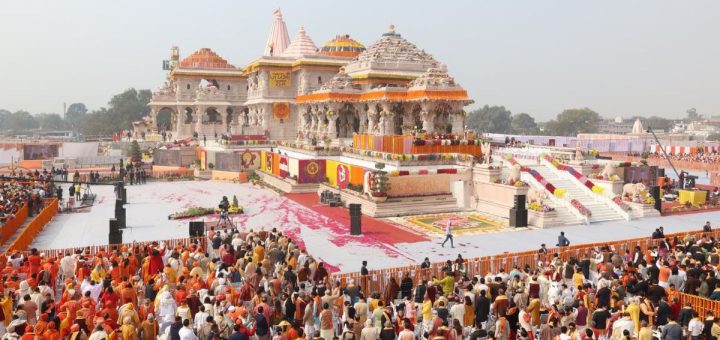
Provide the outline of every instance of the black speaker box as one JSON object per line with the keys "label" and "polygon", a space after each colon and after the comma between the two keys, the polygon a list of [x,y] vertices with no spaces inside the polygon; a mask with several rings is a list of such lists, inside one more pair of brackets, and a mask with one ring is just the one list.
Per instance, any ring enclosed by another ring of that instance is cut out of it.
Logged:
{"label": "black speaker box", "polygon": [[361,215],[359,214],[352,214],[350,215],[351,229],[351,235],[360,235],[362,234],[361,223]]}
{"label": "black speaker box", "polygon": [[510,209],[509,224],[510,227],[515,227],[519,228],[528,226],[528,213],[527,209],[518,209],[512,208],[514,209]]}
{"label": "black speaker box", "polygon": [[526,195],[515,195],[514,198],[514,209],[523,210],[521,209],[526,209]]}
{"label": "black speaker box", "polygon": [[115,232],[110,232],[109,235],[108,244],[114,245],[112,244],[121,244],[123,243],[122,238],[122,230],[119,230]]}
{"label": "black speaker box", "polygon": [[655,203],[654,202],[654,207],[657,211],[661,212],[662,210],[662,201],[660,195],[660,187],[656,185],[650,186],[649,190],[650,194],[654,199]]}
{"label": "black speaker box", "polygon": [[349,204],[349,210],[351,215],[355,214],[357,215],[361,215],[361,204]]}
{"label": "black speaker box", "polygon": [[109,233],[111,233],[118,232],[120,228],[119,228],[117,219],[116,218],[112,218],[110,219],[109,220]]}
{"label": "black speaker box", "polygon": [[660,177],[665,177],[665,169],[663,168],[657,168],[657,175],[658,179]]}
{"label": "black speaker box", "polygon": [[205,228],[204,224],[206,224],[202,221],[192,221],[190,222],[189,223],[189,233],[190,237],[201,237],[203,236],[205,232]]}

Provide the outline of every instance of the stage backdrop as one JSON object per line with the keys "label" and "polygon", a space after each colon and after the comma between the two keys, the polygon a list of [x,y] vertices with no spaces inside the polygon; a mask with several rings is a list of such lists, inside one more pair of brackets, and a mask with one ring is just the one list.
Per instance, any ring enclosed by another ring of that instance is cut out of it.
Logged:
{"label": "stage backdrop", "polygon": [[153,161],[155,165],[164,166],[181,166],[181,157],[180,150],[171,149],[171,150],[160,149],[156,149],[153,153]]}
{"label": "stage backdrop", "polygon": [[648,188],[653,185],[657,184],[657,166],[643,166],[639,167],[624,167],[624,178],[625,182],[630,183],[639,183],[641,182],[647,186]]}
{"label": "stage backdrop", "polygon": [[23,160],[45,160],[54,158],[59,156],[59,146],[56,144],[26,144],[23,148]]}
{"label": "stage backdrop", "polygon": [[238,172],[243,171],[241,160],[241,155],[239,154],[231,153],[219,152],[215,155],[216,163],[216,169],[224,171],[231,171]]}

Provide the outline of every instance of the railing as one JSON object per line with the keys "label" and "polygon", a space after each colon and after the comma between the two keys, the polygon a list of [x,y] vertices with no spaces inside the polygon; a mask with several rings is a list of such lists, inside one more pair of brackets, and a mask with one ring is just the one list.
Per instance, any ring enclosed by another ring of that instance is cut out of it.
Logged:
{"label": "railing", "polygon": [[[603,242],[565,247],[548,248],[547,254],[541,254],[534,250],[516,253],[507,253],[470,259],[466,259],[464,263],[468,278],[477,275],[485,276],[488,272],[497,273],[501,268],[508,272],[515,266],[522,268],[528,265],[532,271],[537,268],[538,261],[551,260],[556,253],[564,262],[571,257],[578,257],[604,247],[608,247],[616,252],[624,253],[626,249],[633,249],[638,246],[643,254],[652,246],[656,246],[662,240],[645,237],[607,242]],[[442,268],[446,265],[445,262],[432,263],[428,269],[421,269],[419,265],[415,265],[370,271],[368,275],[363,276],[358,273],[331,274],[332,282],[339,281],[343,285],[353,278],[366,295],[375,292],[383,292],[391,276],[399,281],[407,271],[416,285],[423,280],[429,280],[434,276],[441,278],[443,274]],[[702,310],[713,310],[720,314],[720,304],[706,299],[692,296],[688,296],[684,298],[694,302],[693,306],[700,306]],[[689,234],[695,236],[703,235],[716,238],[720,237],[720,230],[707,233],[701,231],[685,232],[667,234],[666,238],[683,237]]]}
{"label": "railing", "polygon": [[78,251],[90,254],[94,254],[107,251],[113,249],[120,249],[124,247],[129,248],[133,248],[137,246],[146,246],[151,244],[152,242],[165,243],[168,248],[174,248],[180,245],[183,246],[193,244],[199,244],[204,250],[207,244],[207,237],[200,237],[198,238],[181,238],[162,240],[149,241],[107,245],[85,246],[64,248],[42,249],[38,252],[45,254],[45,256],[54,258],[61,257],[68,253],[73,254]]}
{"label": "railing", "polygon": [[623,217],[626,221],[630,221],[632,217],[630,213],[619,206],[608,197],[604,195],[594,192],[582,183],[576,177],[572,175],[566,170],[560,170],[553,164],[546,159],[541,157],[541,164],[547,167],[557,175],[566,179],[574,183],[578,183],[577,187],[584,192],[589,195],[592,199],[609,207]]}
{"label": "railing", "polygon": [[527,172],[521,172],[521,179],[529,183],[533,183],[535,188],[540,188],[549,192],[548,198],[557,206],[562,206],[569,210],[570,212],[586,224],[589,224],[589,218],[580,212],[577,207],[573,206],[570,202],[562,198],[558,197],[548,190],[529,173]]}
{"label": "railing", "polygon": [[8,248],[8,252],[12,251],[21,250],[19,251],[25,250],[30,246],[35,238],[58,212],[58,198],[53,198],[49,200],[45,200],[46,206],[26,227]]}
{"label": "railing", "polygon": [[17,211],[14,218],[6,222],[0,230],[0,246],[4,245],[26,221],[28,216],[28,207],[26,203]]}
{"label": "railing", "polygon": [[[555,193],[550,190],[537,179],[535,178],[534,174],[530,172],[529,168],[521,167],[521,180],[524,180],[529,183],[533,183],[533,187],[539,188],[548,192],[549,193],[548,198],[557,206],[563,206],[566,208],[573,214],[586,224],[589,224],[589,217],[585,215],[576,207],[570,202],[562,198],[556,196]],[[507,157],[506,155],[506,159],[511,166],[518,165],[518,164],[514,157],[511,156]],[[535,171],[542,180],[545,177]]]}

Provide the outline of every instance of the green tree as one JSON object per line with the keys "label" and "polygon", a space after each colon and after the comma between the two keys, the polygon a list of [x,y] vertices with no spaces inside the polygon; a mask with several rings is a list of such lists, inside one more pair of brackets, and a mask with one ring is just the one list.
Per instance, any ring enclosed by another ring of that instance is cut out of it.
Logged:
{"label": "green tree", "polygon": [[556,119],[550,121],[545,124],[545,129],[548,134],[563,136],[575,136],[579,133],[593,133],[597,131],[598,124],[601,120],[601,119],[598,113],[588,108],[584,108],[580,109],[567,109],[557,115]]}
{"label": "green tree", "polygon": [[87,118],[88,109],[84,103],[72,103],[67,109],[65,115],[65,119],[70,129],[76,130],[83,126],[84,123]]}
{"label": "green tree", "polygon": [[131,156],[132,162],[139,162],[142,158],[142,153],[140,149],[139,143],[135,140],[133,140],[131,146],[130,154]]}
{"label": "green tree", "polygon": [[36,121],[38,121],[40,129],[48,131],[49,130],[61,130],[66,128],[66,123],[59,114],[55,113],[43,113],[36,115]]}
{"label": "green tree", "polygon": [[13,114],[9,111],[8,110],[0,109],[0,130],[4,130],[6,120]]}
{"label": "green tree", "polygon": [[525,135],[538,134],[539,130],[534,118],[526,113],[520,113],[512,116],[511,125],[512,128],[515,133]]}
{"label": "green tree", "polygon": [[118,131],[118,128],[116,128],[116,123],[114,123],[110,114],[106,108],[102,108],[99,110],[94,111],[88,115],[83,124],[80,130],[84,135],[92,136],[103,135],[110,135],[114,132]]}
{"label": "green tree", "polygon": [[81,129],[82,133],[86,135],[109,135],[121,129],[132,129],[132,121],[137,121],[149,113],[149,109],[148,104],[151,99],[151,94],[150,90],[137,90],[132,88],[112,97],[109,103],[109,107],[94,111],[88,115]]}
{"label": "green tree", "polygon": [[691,108],[687,110],[686,111],[687,115],[687,119],[691,121],[697,120],[703,117],[699,114],[695,108]]}
{"label": "green tree", "polygon": [[6,118],[2,127],[5,130],[10,131],[13,133],[17,133],[26,132],[33,129],[37,129],[39,125],[38,122],[29,112],[20,110],[13,113]]}
{"label": "green tree", "polygon": [[468,127],[481,133],[485,132],[490,133],[511,133],[512,131],[511,123],[512,119],[512,113],[503,106],[491,106],[485,105],[485,106],[477,110],[470,112],[467,119],[467,123]]}

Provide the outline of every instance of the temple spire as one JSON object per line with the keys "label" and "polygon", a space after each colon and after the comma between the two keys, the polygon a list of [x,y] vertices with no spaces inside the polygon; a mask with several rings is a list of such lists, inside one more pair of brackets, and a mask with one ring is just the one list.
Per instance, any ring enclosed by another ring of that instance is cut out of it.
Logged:
{"label": "temple spire", "polygon": [[274,13],[275,19],[272,24],[270,32],[264,53],[265,56],[274,56],[281,55],[290,43],[290,40],[287,28],[282,16],[280,9],[278,8]]}

